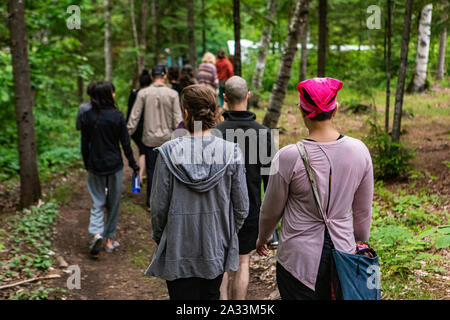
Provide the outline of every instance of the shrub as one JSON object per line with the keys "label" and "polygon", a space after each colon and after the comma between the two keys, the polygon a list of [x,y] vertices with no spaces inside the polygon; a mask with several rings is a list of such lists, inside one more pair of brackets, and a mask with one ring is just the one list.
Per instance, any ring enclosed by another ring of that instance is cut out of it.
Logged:
{"label": "shrub", "polygon": [[376,180],[387,180],[399,177],[409,172],[411,169],[410,161],[414,158],[414,153],[412,149],[406,147],[405,144],[393,142],[389,134],[385,132],[375,123],[369,120],[367,121],[371,128],[368,135],[364,140],[371,152],[374,170],[374,175]]}

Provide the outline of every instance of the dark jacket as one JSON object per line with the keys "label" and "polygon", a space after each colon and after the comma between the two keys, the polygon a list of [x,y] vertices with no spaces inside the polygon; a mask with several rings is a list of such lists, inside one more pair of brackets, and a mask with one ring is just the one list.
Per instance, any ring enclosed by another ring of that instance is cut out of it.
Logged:
{"label": "dark jacket", "polygon": [[[268,172],[274,152],[272,151],[273,145],[271,134],[269,129],[255,121],[256,115],[249,111],[227,111],[223,113],[224,121],[215,127],[222,133],[222,138],[231,142],[238,143],[245,157],[246,179],[250,204],[249,214],[247,220],[258,219],[261,202],[261,183],[263,180],[264,186],[264,190],[267,185],[269,176]],[[227,129],[231,129],[230,135],[227,138]],[[261,175],[262,170],[266,170],[267,174]]]}
{"label": "dark jacket", "polygon": [[[136,130],[131,136],[133,139],[137,144],[142,143],[143,128],[144,116],[142,116],[137,126]],[[140,89],[136,89],[138,90],[132,90],[130,93],[128,101],[128,106],[127,113],[126,122],[128,122],[132,109],[136,100],[137,95]]]}
{"label": "dark jacket", "polygon": [[123,164],[119,141],[128,160],[129,166],[135,170],[137,167],[130,144],[130,139],[127,131],[126,124],[123,113],[116,109],[101,109],[98,113],[92,109],[81,114],[82,152],[83,158],[86,170],[98,175],[104,176],[113,174],[122,169]]}

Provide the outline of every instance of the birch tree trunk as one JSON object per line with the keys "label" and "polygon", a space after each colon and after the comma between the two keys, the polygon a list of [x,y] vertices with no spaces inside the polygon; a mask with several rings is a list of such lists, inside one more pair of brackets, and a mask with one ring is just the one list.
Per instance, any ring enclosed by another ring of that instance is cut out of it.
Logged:
{"label": "birch tree trunk", "polygon": [[134,0],[130,0],[130,13],[132,26],[132,30],[134,45],[137,51],[136,55],[137,61],[138,76],[139,76],[144,68],[144,64],[143,51],[141,47],[140,46],[140,42],[138,37],[136,21],[135,16],[135,7]]}
{"label": "birch tree trunk", "polygon": [[290,77],[292,65],[297,51],[297,44],[299,40],[301,27],[306,23],[306,16],[308,12],[307,8],[311,0],[298,0],[295,9],[294,14],[291,20],[287,37],[286,38],[282,53],[280,68],[270,97],[268,109],[265,116],[263,124],[271,129],[275,128],[279,119]]}
{"label": "birch tree trunk", "polygon": [[301,50],[300,63],[299,82],[306,80],[307,76],[307,49],[308,35],[309,27],[308,29],[309,16],[309,12],[305,17],[305,23],[301,30]]}
{"label": "birch tree trunk", "polygon": [[240,0],[233,0],[234,33],[235,39],[235,44],[234,65],[234,74],[240,76],[241,76],[241,58],[240,37]]}
{"label": "birch tree trunk", "polygon": [[189,55],[189,62],[195,69],[196,62],[195,37],[195,30],[194,9],[194,0],[188,0],[187,3],[187,9],[188,13],[187,15],[188,33]]}
{"label": "birch tree trunk", "polygon": [[258,108],[259,95],[259,91],[262,86],[262,81],[264,73],[266,61],[267,52],[271,41],[273,25],[274,21],[273,20],[275,16],[278,0],[269,0],[267,6],[267,11],[266,18],[271,22],[266,22],[266,26],[263,28],[260,40],[260,46],[258,50],[258,55],[254,72],[252,77],[251,84],[251,90],[250,107],[254,108]]}
{"label": "birch tree trunk", "polygon": [[325,77],[326,73],[326,63],[327,41],[328,28],[327,25],[327,0],[319,0],[319,15],[318,32],[319,36],[318,45],[318,51],[317,74],[318,77]]}
{"label": "birch tree trunk", "polygon": [[445,56],[447,33],[447,29],[445,26],[441,34],[440,39],[439,52],[437,64],[436,79],[438,81],[443,79],[444,78],[445,70]]}
{"label": "birch tree trunk", "polygon": [[113,69],[112,64],[112,60],[111,37],[111,5],[110,0],[104,0],[105,12],[105,17],[104,38],[105,36],[104,42],[105,64],[105,80],[112,82],[112,75]]}
{"label": "birch tree trunk", "polygon": [[391,22],[392,16],[392,0],[387,0],[387,9],[386,32],[386,42],[387,48],[386,57],[386,92],[385,115],[385,130],[388,134],[389,130],[389,126],[390,98],[391,93],[390,92],[391,68],[392,34],[392,20]]}
{"label": "birch tree trunk", "polygon": [[430,38],[431,28],[432,8],[432,4],[428,4],[422,9],[420,18],[418,34],[418,40],[416,60],[416,69],[413,81],[413,92],[420,92],[424,90],[426,85],[427,66],[428,62],[429,52]]}
{"label": "birch tree trunk", "polygon": [[410,36],[412,9],[413,0],[407,0],[406,2],[404,24],[402,37],[401,52],[400,62],[396,92],[395,105],[393,124],[392,135],[392,141],[399,142],[400,137],[402,110],[403,98],[405,85],[406,73],[407,60],[408,54],[408,48]]}
{"label": "birch tree trunk", "polygon": [[18,137],[18,145],[20,172],[20,206],[24,208],[28,207],[39,199],[41,195],[41,189],[38,172],[36,146],[34,126],[33,105],[27,42],[27,35],[25,19],[24,1],[8,0],[8,25],[10,32],[10,45],[12,60],[15,101],[15,107]]}

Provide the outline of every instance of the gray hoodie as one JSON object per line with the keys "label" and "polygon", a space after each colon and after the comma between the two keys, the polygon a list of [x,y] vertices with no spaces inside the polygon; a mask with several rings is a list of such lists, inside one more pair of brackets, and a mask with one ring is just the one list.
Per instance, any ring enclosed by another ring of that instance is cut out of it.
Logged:
{"label": "gray hoodie", "polygon": [[146,272],[147,276],[155,276],[168,280],[193,277],[213,279],[227,271],[236,271],[238,267],[238,239],[237,234],[248,214],[249,206],[244,165],[241,152],[238,145],[214,136],[184,136],[165,143],[160,147],[154,174],[150,201],[153,238],[159,245]]}

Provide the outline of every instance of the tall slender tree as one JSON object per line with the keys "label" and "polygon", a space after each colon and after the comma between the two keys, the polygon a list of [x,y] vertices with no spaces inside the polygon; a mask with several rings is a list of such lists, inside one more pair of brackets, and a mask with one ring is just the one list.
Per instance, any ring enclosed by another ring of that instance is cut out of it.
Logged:
{"label": "tall slender tree", "polygon": [[196,56],[195,43],[195,22],[194,17],[195,13],[194,8],[194,0],[187,0],[187,16],[188,34],[189,56],[189,63],[194,67],[195,67],[197,58]]}
{"label": "tall slender tree", "polygon": [[240,35],[241,24],[240,21],[240,0],[233,0],[233,12],[234,30],[235,44],[234,65],[234,73],[239,76],[241,76],[241,56]]}
{"label": "tall slender tree", "polygon": [[269,102],[269,105],[264,120],[264,125],[270,128],[275,128],[279,119],[290,77],[293,62],[297,50],[297,46],[300,36],[301,27],[306,23],[306,16],[308,12],[307,8],[311,0],[297,0],[297,2],[294,13],[290,23],[288,32],[283,49],[279,71],[275,82]]}
{"label": "tall slender tree", "polygon": [[418,40],[416,60],[416,65],[415,74],[413,79],[412,92],[419,92],[424,90],[426,85],[427,66],[428,62],[431,30],[432,8],[433,8],[432,4],[428,4],[422,9],[420,17],[418,35]]}
{"label": "tall slender tree", "polygon": [[105,77],[106,81],[112,81],[113,73],[112,57],[111,36],[111,0],[104,0],[104,8],[105,12],[104,17],[105,17],[104,36],[104,43],[105,63]]}
{"label": "tall slender tree", "polygon": [[136,55],[137,62],[138,74],[140,74],[144,68],[143,50],[140,46],[140,42],[138,37],[136,21],[135,14],[135,5],[134,0],[129,0],[130,4],[130,14],[132,26],[132,32],[134,44],[135,48],[137,52]]}
{"label": "tall slender tree", "polygon": [[15,107],[18,137],[19,164],[20,166],[20,204],[23,208],[27,207],[38,200],[41,195],[41,189],[38,172],[35,134],[34,125],[32,93],[30,77],[30,71],[28,55],[27,32],[25,20],[25,16],[24,1],[8,0],[8,23],[10,34],[10,44],[12,60],[15,101]]}
{"label": "tall slender tree", "polygon": [[402,36],[401,51],[400,63],[399,67],[395,101],[395,106],[393,123],[392,136],[392,141],[398,142],[400,138],[401,126],[402,109],[406,75],[406,70],[408,53],[408,49],[410,37],[412,9],[413,0],[406,0],[405,12],[404,17],[404,23]]}
{"label": "tall slender tree", "polygon": [[442,80],[444,78],[445,70],[445,57],[447,37],[447,26],[449,1],[445,0],[446,1],[442,1],[444,10],[441,19],[444,24],[440,37],[439,50],[437,63],[436,74],[436,81]]}
{"label": "tall slender tree", "polygon": [[392,38],[392,0],[387,0],[387,8],[386,31],[385,35],[386,39],[386,43],[387,47],[385,59],[386,59],[386,92],[385,113],[385,131],[389,133],[389,124],[390,118],[389,120],[390,104],[390,88],[391,72]]}
{"label": "tall slender tree", "polygon": [[[153,64],[156,65],[159,60],[159,51],[158,26],[158,18],[159,4],[159,0],[153,0],[151,4],[151,13],[152,19],[151,24],[152,40]],[[142,31],[141,34],[144,34],[143,38],[145,41],[145,33],[144,29],[146,29],[147,25],[146,20],[147,22],[147,12],[148,0],[142,0],[141,7],[141,27]],[[144,49],[146,45],[145,43]]]}
{"label": "tall slender tree", "polygon": [[447,29],[444,25],[444,28],[440,36],[439,52],[438,56],[437,67],[436,76],[436,80],[441,80],[444,78],[445,70],[445,53],[446,49],[447,33]]}
{"label": "tall slender tree", "polygon": [[269,0],[267,4],[266,12],[267,12],[266,16],[269,21],[265,21],[265,26],[262,31],[256,64],[254,72],[252,77],[251,84],[251,92],[250,107],[254,108],[258,108],[259,95],[259,91],[262,86],[262,81],[264,73],[266,61],[267,52],[269,47],[272,35],[272,31],[275,17],[278,0]]}
{"label": "tall slender tree", "polygon": [[205,0],[201,0],[201,14],[202,32],[202,54],[206,53],[206,30],[207,26],[206,25],[206,21],[205,17],[206,15]]}
{"label": "tall slender tree", "polygon": [[326,65],[327,43],[328,30],[327,19],[327,0],[319,0],[319,12],[318,35],[318,50],[317,73],[317,77],[325,77],[326,73]]}

